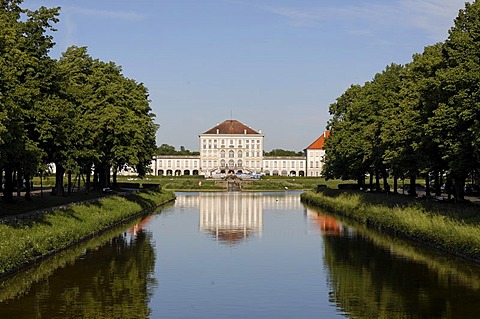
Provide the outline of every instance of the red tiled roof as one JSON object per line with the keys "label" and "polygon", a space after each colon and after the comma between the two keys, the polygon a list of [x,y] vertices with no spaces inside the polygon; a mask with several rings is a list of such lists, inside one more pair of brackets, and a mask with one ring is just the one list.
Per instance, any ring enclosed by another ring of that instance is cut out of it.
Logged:
{"label": "red tiled roof", "polygon": [[259,134],[259,133],[247,126],[240,122],[236,120],[226,120],[205,132],[202,134]]}
{"label": "red tiled roof", "polygon": [[330,135],[330,131],[328,130],[327,130],[309,146],[305,149],[323,149],[325,143],[325,139]]}

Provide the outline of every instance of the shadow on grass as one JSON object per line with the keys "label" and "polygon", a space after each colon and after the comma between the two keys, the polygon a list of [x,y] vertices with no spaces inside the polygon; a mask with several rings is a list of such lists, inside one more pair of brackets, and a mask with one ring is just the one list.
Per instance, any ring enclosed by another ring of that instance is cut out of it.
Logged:
{"label": "shadow on grass", "polygon": [[159,206],[158,205],[155,201],[148,199],[145,198],[140,195],[142,194],[137,192],[135,193],[131,193],[126,195],[125,198],[130,201],[139,204],[143,211],[144,210],[149,209],[155,207]]}

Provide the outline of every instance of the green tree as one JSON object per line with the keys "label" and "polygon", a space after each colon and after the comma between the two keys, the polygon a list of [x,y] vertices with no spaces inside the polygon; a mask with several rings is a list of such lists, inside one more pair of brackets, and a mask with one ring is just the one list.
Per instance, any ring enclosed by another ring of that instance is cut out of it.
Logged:
{"label": "green tree", "polygon": [[359,185],[362,187],[364,183],[364,177],[368,167],[359,159],[363,158],[363,154],[359,136],[356,134],[360,128],[357,124],[358,122],[358,112],[354,105],[358,100],[361,93],[364,87],[359,85],[351,85],[335,102],[331,104],[329,110],[332,117],[328,122],[327,127],[331,133],[325,144],[325,148],[326,154],[324,166],[324,175],[329,178],[353,179],[358,180]]}
{"label": "green tree", "polygon": [[467,176],[479,167],[479,139],[480,99],[479,95],[480,89],[480,2],[476,1],[471,4],[466,2],[465,9],[461,10],[456,18],[443,47],[443,56],[445,67],[437,71],[437,76],[440,82],[440,89],[442,93],[439,103],[428,123],[428,134],[438,145],[442,153],[442,159],[448,164],[450,176],[454,182],[456,199],[462,200],[464,196],[464,187]]}
{"label": "green tree", "polygon": [[427,135],[426,125],[438,104],[440,94],[436,72],[443,65],[442,52],[442,43],[436,45],[425,47],[423,54],[415,54],[412,61],[406,65],[402,76],[402,88],[400,92],[399,102],[391,111],[391,115],[386,123],[385,128],[382,132],[382,138],[388,145],[385,155],[386,161],[393,172],[395,177],[404,176],[410,177],[410,184],[409,191],[411,195],[415,195],[416,176],[422,171],[426,173],[427,185],[429,185],[428,179],[430,172],[434,172],[438,193],[440,184],[438,178],[445,167],[440,158],[437,145],[431,137]]}
{"label": "green tree", "polygon": [[304,156],[304,153],[300,151],[301,152],[297,152],[289,150],[277,149],[273,149],[273,150],[269,152],[265,152],[264,155],[265,156],[269,157],[274,156],[291,157],[300,156]]}
{"label": "green tree", "polygon": [[42,7],[36,11],[24,10],[19,5],[23,2],[19,0],[13,1],[3,1],[0,5],[0,116],[1,122],[0,127],[0,164],[5,176],[4,199],[10,202],[13,198],[14,174],[18,182],[24,178],[28,181],[31,175],[36,171],[42,152],[38,147],[34,132],[35,119],[32,113],[35,104],[42,100],[51,82],[51,69],[52,61],[47,54],[54,44],[52,37],[48,35],[48,31],[54,31],[52,24],[56,22],[59,8],[49,9]]}

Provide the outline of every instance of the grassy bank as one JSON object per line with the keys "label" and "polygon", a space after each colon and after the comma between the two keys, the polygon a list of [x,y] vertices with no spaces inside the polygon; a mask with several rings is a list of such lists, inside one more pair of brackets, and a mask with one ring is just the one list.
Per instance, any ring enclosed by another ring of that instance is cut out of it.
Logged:
{"label": "grassy bank", "polygon": [[46,214],[36,215],[32,218],[16,220],[14,219],[6,220],[0,226],[0,276],[4,275],[14,270],[79,242],[112,227],[125,220],[137,215],[144,210],[158,206],[174,199],[174,193],[167,191],[147,191],[128,194],[124,196],[114,196],[87,203],[69,206],[67,208],[54,210]]}
{"label": "grassy bank", "polygon": [[301,195],[302,201],[313,206],[322,207],[330,211],[341,215],[374,229],[384,232],[418,241],[441,250],[461,257],[471,259],[480,262],[480,217],[478,206],[458,204],[416,201],[400,196],[388,196],[384,194],[371,194],[329,190],[323,193],[307,192]]}

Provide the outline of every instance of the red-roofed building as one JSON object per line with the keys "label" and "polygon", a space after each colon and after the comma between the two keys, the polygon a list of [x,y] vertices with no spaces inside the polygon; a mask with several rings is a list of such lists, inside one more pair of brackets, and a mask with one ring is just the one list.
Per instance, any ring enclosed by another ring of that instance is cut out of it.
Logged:
{"label": "red-roofed building", "polygon": [[327,130],[318,138],[304,150],[306,154],[306,168],[307,176],[313,176],[317,177],[322,175],[322,171],[324,160],[325,153],[324,149],[325,141],[328,137],[330,135],[330,131]]}
{"label": "red-roofed building", "polygon": [[264,136],[261,131],[257,131],[236,120],[231,119],[218,124],[210,129],[199,135],[200,141],[200,158],[201,172],[206,176],[210,176],[216,173],[262,173],[263,147]]}

